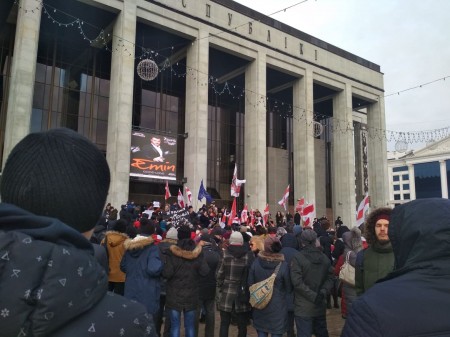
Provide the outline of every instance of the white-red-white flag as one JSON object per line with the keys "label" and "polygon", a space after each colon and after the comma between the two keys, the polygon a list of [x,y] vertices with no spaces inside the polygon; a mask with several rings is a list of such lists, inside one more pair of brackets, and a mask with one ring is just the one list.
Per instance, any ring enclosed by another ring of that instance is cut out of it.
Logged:
{"label": "white-red-white flag", "polygon": [[359,205],[358,208],[356,215],[356,226],[358,227],[365,222],[365,215],[368,210],[369,210],[370,200],[369,196],[367,195],[366,195]]}
{"label": "white-red-white flag", "polygon": [[314,204],[307,204],[303,209],[303,210],[301,214],[303,222],[303,226],[306,227],[310,227],[312,226],[312,222],[315,217],[316,214]]}
{"label": "white-red-white flag", "polygon": [[181,192],[181,190],[179,189],[177,198],[178,204],[180,208],[185,208],[185,203],[183,195]]}
{"label": "white-red-white flag", "polygon": [[288,185],[285,190],[284,194],[281,200],[279,201],[278,202],[279,205],[283,206],[285,210],[287,209],[288,199],[289,197],[290,185]]}
{"label": "white-red-white flag", "polygon": [[248,221],[248,208],[246,203],[242,211],[241,212],[241,217],[240,222],[243,223],[247,223]]}
{"label": "white-red-white flag", "polygon": [[236,209],[236,198],[234,198],[233,201],[231,209],[231,211],[228,216],[229,216],[228,221],[228,225],[232,225],[233,221],[237,214]]}
{"label": "white-red-white flag", "polygon": [[266,204],[266,208],[265,206],[263,213],[263,217],[264,225],[267,225],[268,221],[269,213],[269,204]]}
{"label": "white-red-white flag", "polygon": [[166,181],[165,192],[165,200],[166,200],[171,197],[170,191],[169,188],[168,181]]}
{"label": "white-red-white flag", "polygon": [[255,216],[253,208],[251,208],[250,215],[250,223],[251,227],[255,228],[254,227]]}
{"label": "white-red-white flag", "polygon": [[192,204],[192,194],[190,190],[186,185],[185,188],[187,200],[187,206],[191,206]]}
{"label": "white-red-white flag", "polygon": [[305,203],[305,200],[303,196],[300,200],[299,198],[296,206],[295,209],[295,211],[299,211],[299,213],[302,213]]}
{"label": "white-red-white flag", "polygon": [[246,183],[246,180],[239,180],[237,177],[237,165],[235,162],[235,166],[232,180],[231,187],[231,196],[235,197],[239,197],[241,186],[242,184]]}

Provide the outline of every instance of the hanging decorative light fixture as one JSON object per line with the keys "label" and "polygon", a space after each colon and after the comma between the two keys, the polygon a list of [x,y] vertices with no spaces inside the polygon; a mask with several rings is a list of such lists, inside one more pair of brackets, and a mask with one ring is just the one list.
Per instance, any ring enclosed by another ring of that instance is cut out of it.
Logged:
{"label": "hanging decorative light fixture", "polygon": [[153,60],[149,59],[145,59],[141,61],[140,61],[138,65],[137,66],[137,72],[140,78],[145,81],[151,81],[155,79],[158,75],[159,70],[158,66]]}
{"label": "hanging decorative light fixture", "polygon": [[313,133],[314,137],[318,137],[322,134],[323,130],[323,125],[319,122],[314,121],[313,124]]}

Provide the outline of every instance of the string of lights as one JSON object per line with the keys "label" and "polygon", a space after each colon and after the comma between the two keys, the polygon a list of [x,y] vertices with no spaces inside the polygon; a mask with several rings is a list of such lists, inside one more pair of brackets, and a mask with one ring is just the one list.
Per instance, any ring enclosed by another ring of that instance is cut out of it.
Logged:
{"label": "string of lights", "polygon": [[[100,43],[107,50],[112,53],[121,51],[126,52],[132,57],[136,48],[142,52],[134,59],[149,59],[157,61],[160,73],[169,70],[174,77],[183,78],[189,76],[196,77],[202,72],[178,63],[171,65],[169,58],[163,55],[161,50],[157,51],[141,46],[117,36],[117,46],[109,47],[109,41],[113,35],[81,19],[64,12],[47,4],[42,0],[35,0],[40,5],[29,9],[22,7],[19,0],[14,0],[15,4],[26,13],[38,11],[41,9],[46,18],[54,24],[64,28],[74,27],[78,29],[84,40],[88,41],[91,45]],[[331,132],[354,132],[352,121],[344,120],[290,104],[246,89],[227,81],[219,85],[218,78],[201,73],[207,76],[208,82],[200,85],[208,85],[216,95],[228,95],[235,99],[245,98],[247,103],[253,104],[255,108],[261,105],[271,113],[281,118],[307,123],[308,127],[317,121],[325,127],[330,127]],[[438,129],[421,131],[411,131],[407,132],[373,128],[367,128],[367,137],[374,139],[410,143],[432,142],[450,136],[450,126]],[[450,75],[435,80],[380,97],[384,98],[420,88],[441,81],[445,81]],[[84,27],[87,26],[100,30],[99,34],[93,38],[88,36]],[[308,1],[304,0],[268,15],[272,16]],[[56,17],[57,13],[67,16],[69,20],[65,22],[59,21]],[[249,95],[259,98],[255,101],[251,101]],[[174,50],[176,46],[172,46],[163,50]],[[186,70],[177,71],[179,67]],[[312,114],[313,118],[307,118]],[[332,123],[328,122],[332,117]],[[241,25],[233,28],[238,29]]]}

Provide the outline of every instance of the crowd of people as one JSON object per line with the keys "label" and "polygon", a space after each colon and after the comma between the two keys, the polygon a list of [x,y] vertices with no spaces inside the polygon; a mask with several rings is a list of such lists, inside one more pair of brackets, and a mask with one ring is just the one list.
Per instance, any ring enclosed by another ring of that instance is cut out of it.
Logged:
{"label": "crowd of people", "polygon": [[[180,337],[183,325],[185,337],[197,337],[203,328],[205,337],[214,337],[217,323],[220,337],[228,337],[232,323],[237,325],[237,337],[245,337],[251,324],[259,337],[294,337],[328,337],[326,309],[339,310],[346,321],[341,336],[450,336],[450,322],[447,309],[450,302],[450,201],[446,199],[416,200],[393,208],[383,207],[371,211],[361,229],[347,225],[339,216],[333,224],[325,217],[316,219],[311,227],[303,227],[297,211],[292,217],[278,212],[273,220],[255,212],[249,221],[241,222],[239,215],[232,221],[223,221],[227,211],[212,204],[195,211],[189,206],[183,217],[171,218],[178,206],[169,205],[162,209],[159,204],[135,205],[132,201],[122,205],[119,210],[108,204],[104,208],[109,188],[109,168],[104,156],[90,141],[72,130],[56,129],[30,134],[17,144],[9,156],[2,173],[0,215],[0,336],[123,336]],[[250,305],[249,287],[272,276],[276,274],[271,299],[265,307],[257,308]],[[355,268],[355,283],[339,282],[339,270],[346,262]],[[221,321],[215,320],[217,310]]]}

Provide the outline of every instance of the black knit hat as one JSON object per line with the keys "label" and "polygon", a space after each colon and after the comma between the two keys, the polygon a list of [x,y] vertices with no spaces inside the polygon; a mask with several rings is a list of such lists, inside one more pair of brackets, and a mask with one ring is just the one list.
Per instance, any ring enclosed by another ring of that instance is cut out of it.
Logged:
{"label": "black knit hat", "polygon": [[61,128],[42,132],[29,134],[16,145],[11,152],[6,162],[1,179],[0,195],[3,202],[14,204],[37,215],[47,216],[59,219],[63,222],[81,232],[86,232],[94,227],[101,214],[106,201],[110,180],[110,171],[104,155],[90,140],[70,129]]}

